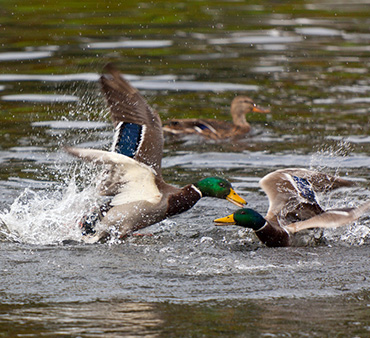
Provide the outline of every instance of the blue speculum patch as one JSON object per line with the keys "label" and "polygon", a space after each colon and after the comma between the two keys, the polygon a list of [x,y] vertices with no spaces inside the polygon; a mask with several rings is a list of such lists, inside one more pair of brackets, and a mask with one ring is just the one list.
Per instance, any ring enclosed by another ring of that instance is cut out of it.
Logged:
{"label": "blue speculum patch", "polygon": [[301,195],[301,196],[305,198],[311,202],[315,202],[317,203],[314,192],[311,185],[306,179],[295,176],[292,176],[294,180],[297,184],[297,187]]}
{"label": "blue speculum patch", "polygon": [[205,130],[210,128],[205,125],[200,123],[196,126],[198,127],[202,130]]}
{"label": "blue speculum patch", "polygon": [[136,153],[136,152],[141,140],[142,128],[144,128],[140,125],[131,123],[121,123],[118,133],[118,137],[116,143],[114,147],[115,152],[125,155],[132,158]]}

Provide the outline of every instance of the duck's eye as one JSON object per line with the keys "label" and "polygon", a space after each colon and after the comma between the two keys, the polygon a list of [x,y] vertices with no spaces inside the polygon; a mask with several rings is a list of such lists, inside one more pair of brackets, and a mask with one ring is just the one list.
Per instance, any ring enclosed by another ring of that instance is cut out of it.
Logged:
{"label": "duck's eye", "polygon": [[247,213],[243,210],[241,211],[240,212],[241,215],[245,215]]}
{"label": "duck's eye", "polygon": [[220,187],[225,188],[225,183],[224,182],[220,182],[219,185]]}

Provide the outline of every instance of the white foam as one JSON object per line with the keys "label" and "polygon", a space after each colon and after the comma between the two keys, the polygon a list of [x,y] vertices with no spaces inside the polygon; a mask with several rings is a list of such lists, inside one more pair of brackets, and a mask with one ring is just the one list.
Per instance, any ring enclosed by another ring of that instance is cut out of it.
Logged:
{"label": "white foam", "polygon": [[17,241],[24,243],[35,244],[55,244],[65,240],[71,240],[80,241],[82,237],[78,224],[79,220],[85,215],[95,202],[95,188],[90,186],[82,191],[79,190],[73,178],[66,187],[54,190],[34,190],[27,188],[13,203],[8,210],[0,212],[0,233],[6,240]]}

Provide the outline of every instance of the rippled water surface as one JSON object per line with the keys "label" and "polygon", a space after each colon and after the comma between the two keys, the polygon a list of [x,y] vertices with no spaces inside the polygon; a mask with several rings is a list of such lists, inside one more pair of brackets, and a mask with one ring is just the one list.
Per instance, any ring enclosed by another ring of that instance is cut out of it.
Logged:
{"label": "rippled water surface", "polygon": [[274,249],[263,247],[251,232],[235,227],[215,227],[212,219],[231,213],[235,208],[224,201],[204,199],[188,212],[145,229],[144,236],[134,236],[119,243],[83,245],[76,222],[96,200],[95,181],[97,170],[72,159],[60,150],[65,144],[108,149],[113,133],[108,112],[99,89],[98,78],[105,63],[113,61],[159,112],[162,119],[190,117],[229,119],[229,104],[236,94],[251,96],[257,104],[271,110],[268,115],[252,114],[246,117],[254,129],[246,138],[237,142],[203,142],[198,138],[166,139],[163,163],[165,181],[180,186],[209,175],[226,176],[252,207],[264,214],[268,207],[267,198],[258,186],[259,179],[272,170],[294,166],[318,169],[357,181],[357,187],[319,198],[323,207],[356,205],[370,198],[370,153],[369,2],[303,0],[294,2],[252,1],[126,1],[92,2],[2,0],[0,30],[0,137],[0,336],[47,336],[98,337],[139,336],[177,337],[181,336],[368,337],[370,333],[370,286],[369,281],[370,215],[366,215],[354,224],[338,229],[307,231],[300,236],[302,246]]}

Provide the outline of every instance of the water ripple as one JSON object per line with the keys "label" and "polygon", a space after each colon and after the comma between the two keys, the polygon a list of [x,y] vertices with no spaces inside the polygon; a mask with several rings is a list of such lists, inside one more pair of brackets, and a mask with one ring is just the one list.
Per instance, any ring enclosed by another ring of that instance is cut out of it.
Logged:
{"label": "water ripple", "polygon": [[[170,74],[155,76],[140,77],[135,75],[128,74],[123,76],[134,85],[133,86],[139,89],[150,90],[162,90],[185,91],[212,91],[216,92],[227,91],[256,91],[260,88],[255,85],[240,84],[217,82],[182,81],[177,79],[177,76]],[[99,80],[101,74],[93,73],[82,73],[78,74],[50,75],[33,74],[31,75],[25,74],[4,74],[0,75],[0,81],[14,82],[19,81],[41,81],[54,82],[77,81],[91,81],[95,82]],[[52,102],[55,100],[49,95],[38,95],[27,94],[23,95],[13,95],[3,96],[2,99],[8,101],[35,101]],[[72,99],[72,96],[66,96],[66,100]]]}
{"label": "water ripple", "polygon": [[250,35],[252,34],[239,33],[233,34],[229,37],[225,37],[209,39],[208,43],[212,45],[237,44],[254,44],[252,45],[261,44],[285,44],[298,42],[302,40],[302,37],[296,36],[283,35],[278,31],[273,30],[266,32],[266,34],[258,34]]}
{"label": "water ripple", "polygon": [[334,29],[325,28],[321,27],[306,27],[302,28],[296,28],[295,31],[299,34],[301,34],[307,36],[340,36],[343,34],[342,31]]}
{"label": "water ripple", "polygon": [[82,47],[90,49],[108,49],[131,48],[161,48],[170,46],[174,43],[170,40],[124,40],[126,41],[104,42],[98,42],[88,43],[82,46]]}
{"label": "water ripple", "polygon": [[[295,154],[290,152],[278,154],[272,154],[264,152],[245,152],[241,153],[221,153],[215,152],[186,154],[178,156],[169,156],[164,158],[163,163],[163,167],[168,168],[177,166],[179,167],[195,169],[213,168],[222,169],[232,169],[252,167],[265,168],[303,167],[306,168],[309,164],[314,162],[316,156]],[[360,154],[354,154],[347,157],[328,157],[324,159],[325,167],[332,168],[338,168],[339,161],[341,169],[346,168],[360,168],[368,166],[368,156]]]}
{"label": "water ripple", "polygon": [[0,81],[12,82],[27,81],[38,81],[53,82],[76,81],[98,81],[100,76],[96,73],[81,73],[77,74],[72,74],[52,75],[30,74],[0,74]]}
{"label": "water ripple", "polygon": [[184,91],[211,91],[215,92],[230,91],[256,91],[260,88],[255,85],[236,84],[228,83],[207,82],[187,81],[133,81],[132,83],[134,87],[141,89],[152,90],[161,90]]}
{"label": "water ripple", "polygon": [[48,127],[52,129],[97,129],[104,128],[108,126],[110,126],[110,124],[102,122],[92,121],[41,121],[39,122],[33,122],[31,125],[35,127]]}
{"label": "water ripple", "polygon": [[13,95],[6,95],[1,97],[1,100],[5,101],[24,102],[46,102],[50,103],[65,102],[76,102],[80,99],[76,96],[72,95],[68,95],[46,94],[15,94]]}
{"label": "water ripple", "polygon": [[53,53],[49,51],[40,51],[30,52],[26,51],[28,52],[10,52],[0,53],[0,61],[8,61],[25,60],[38,59],[50,57],[54,54]]}
{"label": "water ripple", "polygon": [[335,98],[317,99],[313,100],[313,103],[316,104],[333,104],[340,103],[345,104],[364,103],[370,103],[370,97],[356,97],[358,98],[340,99]]}

